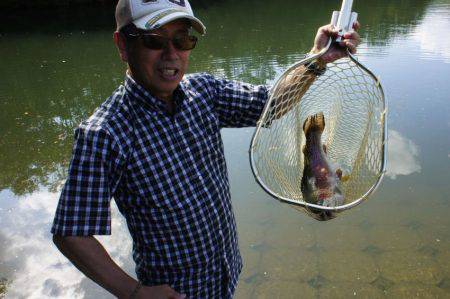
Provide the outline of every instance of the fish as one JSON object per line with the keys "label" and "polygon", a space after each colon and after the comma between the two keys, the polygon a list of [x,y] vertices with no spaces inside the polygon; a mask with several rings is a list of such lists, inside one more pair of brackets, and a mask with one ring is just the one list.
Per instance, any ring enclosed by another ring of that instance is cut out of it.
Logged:
{"label": "fish", "polygon": [[[342,178],[342,169],[334,169],[327,156],[327,148],[325,144],[322,144],[321,138],[325,128],[325,118],[322,111],[313,115],[308,116],[303,125],[303,133],[305,134],[306,142],[302,149],[304,157],[304,165],[303,174],[301,182],[301,189],[302,195],[305,201],[312,204],[328,207],[335,207],[344,204],[344,197],[339,187],[339,184]],[[336,212],[331,210],[325,210],[309,207],[306,209],[312,217],[318,220],[323,221],[329,220],[336,217]]]}

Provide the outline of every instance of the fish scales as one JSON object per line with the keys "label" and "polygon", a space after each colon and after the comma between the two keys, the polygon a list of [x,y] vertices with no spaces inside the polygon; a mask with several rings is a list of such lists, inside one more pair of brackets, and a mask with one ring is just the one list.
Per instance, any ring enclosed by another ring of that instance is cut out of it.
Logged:
{"label": "fish scales", "polygon": [[[304,162],[304,168],[301,183],[301,188],[302,194],[306,202],[327,207],[335,207],[341,205],[344,199],[338,185],[342,175],[342,171],[338,169],[334,171],[328,159],[326,152],[326,146],[321,143],[321,138],[325,128],[325,118],[322,112],[310,116],[304,121],[303,130],[306,139],[306,143],[303,148]],[[308,207],[309,211],[314,218],[318,220],[328,220],[336,217],[336,213],[329,210],[324,210]]]}

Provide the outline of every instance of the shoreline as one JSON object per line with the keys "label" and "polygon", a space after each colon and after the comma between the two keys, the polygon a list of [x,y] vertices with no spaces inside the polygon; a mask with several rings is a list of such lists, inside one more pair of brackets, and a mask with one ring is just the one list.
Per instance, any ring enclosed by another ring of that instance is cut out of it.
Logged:
{"label": "shoreline", "polygon": [[[114,8],[118,0],[50,0],[35,0],[31,1],[21,0],[2,0],[0,3],[0,9],[4,10],[13,11],[23,10],[44,9],[79,8],[84,6],[89,5],[89,7],[105,7]],[[224,0],[220,0],[212,2],[205,0],[190,0],[190,4],[195,8],[202,7],[206,7],[210,5],[218,2],[222,2]],[[1,12],[5,14],[5,11]]]}

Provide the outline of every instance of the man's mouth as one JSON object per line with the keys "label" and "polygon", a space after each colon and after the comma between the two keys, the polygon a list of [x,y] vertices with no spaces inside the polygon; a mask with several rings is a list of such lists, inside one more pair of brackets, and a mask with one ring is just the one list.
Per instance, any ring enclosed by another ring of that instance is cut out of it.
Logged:
{"label": "man's mouth", "polygon": [[170,80],[176,78],[177,75],[179,71],[177,68],[161,68],[159,70],[163,78]]}

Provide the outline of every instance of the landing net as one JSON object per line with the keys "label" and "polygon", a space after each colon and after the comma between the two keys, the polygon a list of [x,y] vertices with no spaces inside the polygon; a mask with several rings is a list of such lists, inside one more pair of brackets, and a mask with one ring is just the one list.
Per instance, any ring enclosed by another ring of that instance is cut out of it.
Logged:
{"label": "landing net", "polygon": [[[360,203],[377,187],[385,170],[386,142],[385,99],[381,85],[377,78],[350,53],[346,58],[327,64],[325,73],[317,76],[306,70],[304,66],[318,57],[308,57],[289,68],[278,80],[272,89],[269,99],[253,136],[250,148],[250,159],[253,172],[258,183],[272,196],[285,202],[301,207],[338,211],[350,208]],[[327,156],[334,168],[340,168],[347,180],[340,185],[344,198],[344,203],[336,207],[324,207],[305,202],[302,195],[301,186],[304,164],[302,148],[305,143],[305,136],[303,132],[303,124],[307,117],[323,111],[326,123],[321,142],[327,145]]]}

